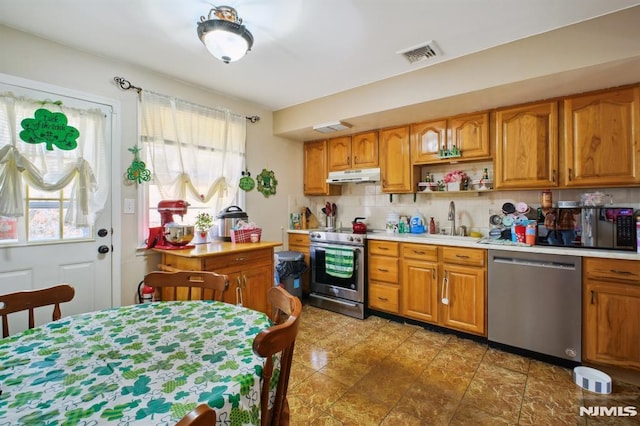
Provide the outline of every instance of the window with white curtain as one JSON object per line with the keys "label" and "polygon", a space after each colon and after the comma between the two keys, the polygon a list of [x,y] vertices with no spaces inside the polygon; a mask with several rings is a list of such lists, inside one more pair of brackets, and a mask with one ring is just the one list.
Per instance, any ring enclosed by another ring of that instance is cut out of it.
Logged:
{"label": "window with white curtain", "polygon": [[146,227],[160,226],[160,216],[156,210],[159,200],[186,200],[190,205],[187,216],[181,220],[192,225],[198,212],[205,211],[215,216],[222,208],[238,203],[238,184],[245,162],[246,118],[224,109],[211,108],[148,91],[142,91],[140,106],[140,139],[141,155],[151,173],[152,180],[144,185],[146,189],[145,201],[147,209]]}
{"label": "window with white curtain", "polygon": [[16,244],[65,241],[92,238],[92,230],[96,217],[104,208],[110,190],[109,167],[107,163],[106,120],[105,112],[99,109],[72,107],[63,103],[20,96],[6,92],[0,94],[0,244]]}

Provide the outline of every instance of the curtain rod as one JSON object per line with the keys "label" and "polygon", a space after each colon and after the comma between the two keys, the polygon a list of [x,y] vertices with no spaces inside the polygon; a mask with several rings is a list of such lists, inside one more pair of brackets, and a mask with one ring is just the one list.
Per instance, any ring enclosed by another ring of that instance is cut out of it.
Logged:
{"label": "curtain rod", "polygon": [[[139,87],[133,85],[127,80],[121,77],[115,76],[114,80],[119,86],[123,90],[136,90],[139,95],[143,89]],[[248,121],[254,124],[260,120],[260,117],[256,115],[251,116],[244,116]]]}

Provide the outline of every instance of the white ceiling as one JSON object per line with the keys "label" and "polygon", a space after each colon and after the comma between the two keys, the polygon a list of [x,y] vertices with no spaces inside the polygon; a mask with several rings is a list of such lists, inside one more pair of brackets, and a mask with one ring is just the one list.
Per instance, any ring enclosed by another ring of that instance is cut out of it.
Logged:
{"label": "white ceiling", "polygon": [[[225,64],[212,57],[197,37],[196,27],[200,17],[208,15],[212,3],[201,0],[0,0],[0,24],[38,35],[68,46],[145,67],[177,79],[260,104],[271,110],[277,110],[413,71],[426,66],[460,57],[640,4],[640,0],[303,0],[223,0],[218,5],[234,6],[255,39],[253,50],[237,63]],[[434,39],[442,53],[441,57],[412,65],[397,52]],[[131,82],[143,86],[145,82]]]}

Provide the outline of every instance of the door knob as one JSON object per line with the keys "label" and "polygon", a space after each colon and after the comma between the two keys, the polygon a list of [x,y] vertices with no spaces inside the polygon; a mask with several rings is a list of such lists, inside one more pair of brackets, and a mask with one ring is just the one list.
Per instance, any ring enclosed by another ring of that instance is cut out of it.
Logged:
{"label": "door knob", "polygon": [[100,228],[97,233],[99,237],[106,237],[108,234],[108,230],[103,228]]}
{"label": "door knob", "polygon": [[105,254],[109,252],[110,251],[109,247],[105,245],[102,245],[98,247],[98,252],[102,254]]}

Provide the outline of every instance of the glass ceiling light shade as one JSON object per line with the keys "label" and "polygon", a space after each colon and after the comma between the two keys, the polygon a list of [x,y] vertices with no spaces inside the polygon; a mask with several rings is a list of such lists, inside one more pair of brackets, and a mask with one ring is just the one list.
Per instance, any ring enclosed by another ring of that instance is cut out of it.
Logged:
{"label": "glass ceiling light shade", "polygon": [[207,19],[202,15],[197,27],[198,36],[213,56],[226,63],[237,61],[245,55],[251,48],[253,44],[253,36],[242,23],[242,19],[237,16],[237,12],[234,8],[227,6],[219,6],[211,9]]}

